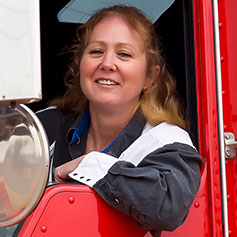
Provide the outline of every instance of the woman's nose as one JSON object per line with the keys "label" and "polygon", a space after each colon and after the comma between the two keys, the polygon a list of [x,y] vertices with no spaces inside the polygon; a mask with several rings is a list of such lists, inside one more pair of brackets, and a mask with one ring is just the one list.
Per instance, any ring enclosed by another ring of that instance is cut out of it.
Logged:
{"label": "woman's nose", "polygon": [[102,59],[101,66],[100,64],[100,69],[106,71],[116,71],[117,67],[115,61],[114,55],[112,54],[105,54],[103,58]]}

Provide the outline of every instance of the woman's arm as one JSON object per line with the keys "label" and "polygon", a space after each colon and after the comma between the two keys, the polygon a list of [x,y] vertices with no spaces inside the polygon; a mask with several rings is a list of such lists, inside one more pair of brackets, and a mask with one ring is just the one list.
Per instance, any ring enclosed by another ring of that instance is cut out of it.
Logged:
{"label": "woman's arm", "polygon": [[150,230],[154,229],[159,230],[172,230],[183,223],[200,185],[200,168],[202,159],[197,151],[193,146],[189,136],[185,131],[175,126],[163,123],[145,132],[117,158],[109,155],[98,152],[92,152],[86,155],[77,168],[70,173],[70,177],[93,188],[110,204],[124,213],[133,217],[144,227]]}
{"label": "woman's arm", "polygon": [[125,161],[120,161],[116,163],[111,167],[106,176],[99,180],[93,187],[108,203],[128,215],[132,216],[147,229],[172,230],[183,223],[200,185],[200,166],[202,159],[194,149],[184,144],[171,144],[158,149],[150,154],[136,167],[132,163]]}
{"label": "woman's arm", "polygon": [[[107,202],[124,213],[133,217],[145,228],[150,230],[154,229],[163,230],[172,230],[183,223],[200,185],[200,167],[202,159],[197,151],[189,145],[178,143],[173,143],[160,148],[147,155],[137,166],[131,162],[117,159],[108,155],[97,152],[90,152],[83,160],[80,158],[80,165],[70,175],[70,177],[90,186]],[[56,175],[60,173],[63,169],[67,171],[69,166],[74,168],[77,161],[71,162],[57,168]]]}

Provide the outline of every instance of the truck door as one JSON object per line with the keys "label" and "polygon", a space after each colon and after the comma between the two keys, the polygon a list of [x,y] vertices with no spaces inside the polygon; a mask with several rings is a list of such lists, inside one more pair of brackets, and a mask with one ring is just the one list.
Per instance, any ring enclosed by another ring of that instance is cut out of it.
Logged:
{"label": "truck door", "polygon": [[220,46],[221,69],[222,85],[223,116],[224,139],[225,145],[226,180],[227,186],[227,198],[228,214],[229,236],[237,236],[237,216],[236,212],[237,206],[237,163],[236,154],[237,142],[236,140],[237,134],[237,79],[236,81],[237,74],[236,60],[237,50],[236,41],[237,43],[237,32],[236,30],[237,18],[236,14],[237,10],[237,1],[218,1],[219,24]]}

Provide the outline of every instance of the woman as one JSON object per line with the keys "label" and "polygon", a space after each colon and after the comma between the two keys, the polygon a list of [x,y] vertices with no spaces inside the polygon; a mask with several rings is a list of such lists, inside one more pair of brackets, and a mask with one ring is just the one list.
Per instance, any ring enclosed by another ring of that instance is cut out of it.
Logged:
{"label": "woman", "polygon": [[200,167],[202,160],[199,154],[193,146],[188,134],[185,130],[186,126],[181,111],[175,87],[175,81],[167,71],[164,60],[160,53],[158,43],[152,23],[136,8],[123,6],[114,6],[102,10],[93,15],[88,22],[78,28],[77,40],[73,48],[74,55],[65,79],[67,90],[63,98],[56,99],[53,103],[56,107],[41,111],[38,115],[45,126],[54,153],[55,181],[62,182],[76,180],[91,187],[108,203],[126,214],[131,216],[144,228],[151,230],[158,237],[162,230],[173,230],[184,222],[189,209],[198,190],[200,182]]}

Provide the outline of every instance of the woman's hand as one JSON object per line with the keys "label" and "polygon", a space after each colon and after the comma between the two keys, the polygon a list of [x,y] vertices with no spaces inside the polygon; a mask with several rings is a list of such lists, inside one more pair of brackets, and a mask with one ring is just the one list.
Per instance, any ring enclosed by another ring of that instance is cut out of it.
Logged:
{"label": "woman's hand", "polygon": [[84,159],[85,155],[82,156],[64,164],[56,168],[55,169],[54,176],[55,182],[59,182],[57,183],[63,182],[67,182],[71,180],[69,176],[67,175],[71,172],[76,169],[83,159]]}

